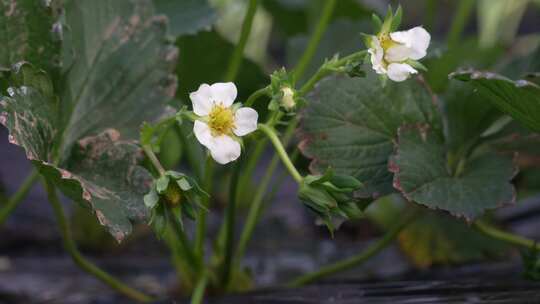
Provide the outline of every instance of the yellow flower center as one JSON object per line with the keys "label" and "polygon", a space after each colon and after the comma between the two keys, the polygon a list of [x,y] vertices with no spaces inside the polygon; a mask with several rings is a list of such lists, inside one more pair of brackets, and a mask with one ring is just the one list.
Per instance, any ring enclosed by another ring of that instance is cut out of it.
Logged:
{"label": "yellow flower center", "polygon": [[388,49],[397,44],[397,43],[393,41],[388,33],[384,33],[384,34],[379,35],[378,39],[379,39],[380,44],[384,51],[388,50]]}
{"label": "yellow flower center", "polygon": [[209,119],[208,124],[211,130],[213,136],[231,135],[234,127],[234,115],[231,109],[220,105],[216,105],[212,110],[209,115]]}

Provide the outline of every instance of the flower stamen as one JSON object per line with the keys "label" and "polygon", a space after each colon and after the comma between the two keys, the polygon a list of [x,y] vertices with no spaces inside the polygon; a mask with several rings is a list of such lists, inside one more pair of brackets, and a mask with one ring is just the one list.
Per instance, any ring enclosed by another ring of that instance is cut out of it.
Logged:
{"label": "flower stamen", "polygon": [[221,104],[216,104],[208,115],[208,124],[211,130],[213,136],[231,135],[233,130],[235,126],[235,122],[233,112],[230,108],[222,106]]}

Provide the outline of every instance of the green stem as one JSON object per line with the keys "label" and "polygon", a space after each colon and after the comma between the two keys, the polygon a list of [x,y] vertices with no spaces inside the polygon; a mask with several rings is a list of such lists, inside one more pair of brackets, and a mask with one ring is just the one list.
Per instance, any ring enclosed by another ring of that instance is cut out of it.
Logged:
{"label": "green stem", "polygon": [[229,283],[232,266],[233,256],[234,232],[236,217],[237,186],[242,166],[243,161],[241,160],[236,163],[230,183],[229,201],[226,209],[224,227],[225,231],[224,233],[225,241],[223,269],[221,279],[221,286],[226,289]]}
{"label": "green stem", "polygon": [[[199,259],[204,259],[204,245],[206,234],[206,225],[207,211],[203,208],[199,208],[197,215],[197,227],[195,237],[195,255],[201,258]],[[203,188],[207,193],[211,193],[213,185],[213,175],[214,163],[211,157],[209,155],[206,161],[204,177]],[[209,207],[210,197],[204,196],[202,199],[201,203],[207,210]]]}
{"label": "green stem", "polygon": [[249,96],[245,103],[246,108],[247,107],[251,107],[257,99],[265,95],[269,95],[271,91],[270,87],[268,86],[266,87],[265,87],[256,91]]}
{"label": "green stem", "polygon": [[299,96],[305,96],[308,92],[312,90],[317,83],[322,79],[331,74],[337,69],[342,67],[352,61],[357,60],[361,58],[366,56],[367,51],[363,50],[358,52],[357,52],[345,57],[344,57],[336,62],[332,63],[328,63],[321,66],[317,72],[302,86],[298,92]]}
{"label": "green stem", "polygon": [[[274,154],[266,170],[265,174],[259,183],[259,185],[256,190],[254,198],[249,210],[243,230],[241,234],[236,253],[236,264],[240,263],[245,253],[248,243],[252,236],[260,214],[262,209],[264,196],[270,183],[275,170],[279,161],[279,157]],[[297,123],[297,119],[296,121],[291,122],[284,135],[283,140],[286,145],[292,138]]]}
{"label": "green stem", "polygon": [[396,222],[377,242],[371,245],[363,252],[357,255],[336,263],[325,266],[315,272],[309,273],[298,278],[287,284],[287,286],[292,288],[299,287],[318,280],[326,276],[332,275],[342,271],[349,270],[354,267],[358,266],[380,252],[390,244],[406,226],[416,218],[418,210],[416,208],[396,221]]}
{"label": "green stem", "polygon": [[2,225],[9,216],[22,201],[26,196],[32,187],[39,177],[37,170],[33,170],[29,176],[25,179],[20,187],[17,191],[7,202],[0,210],[0,225]]}
{"label": "green stem", "polygon": [[183,247],[180,243],[176,234],[172,229],[168,229],[164,239],[166,244],[169,248],[171,255],[171,260],[174,267],[177,273],[179,281],[180,279],[187,290],[191,290],[193,287],[194,276],[193,265],[189,265],[187,255],[183,250]]}
{"label": "green stem", "polygon": [[191,300],[191,304],[202,304],[203,302],[204,296],[206,289],[208,278],[206,271],[201,275],[201,276],[194,290]]}
{"label": "green stem", "polygon": [[501,230],[484,222],[480,221],[475,221],[474,226],[477,230],[490,237],[496,239],[515,245],[531,249],[535,249],[540,250],[540,245],[533,240],[511,233]]}
{"label": "green stem", "polygon": [[165,170],[159,161],[157,157],[152,150],[152,148],[148,145],[144,145],[142,146],[143,150],[152,164],[159,173],[160,177],[161,176],[165,175]]}
{"label": "green stem", "polygon": [[196,274],[196,270],[200,268],[198,268],[199,263],[194,253],[191,248],[191,245],[189,241],[179,220],[175,218],[173,214],[169,210],[165,210],[165,212],[168,224],[170,224],[173,229],[173,231],[176,235],[176,239],[177,239],[180,251],[185,257],[189,266],[190,264],[192,274]]}
{"label": "green stem", "polygon": [[464,29],[471,14],[476,1],[472,0],[460,0],[459,5],[458,3],[457,11],[455,15],[450,29],[448,34],[447,41],[449,48],[455,46],[458,42]]}
{"label": "green stem", "polygon": [[241,65],[243,57],[244,50],[248,40],[251,30],[258,3],[258,0],[250,0],[244,19],[239,40],[235,48],[225,76],[225,81],[233,81],[235,80]]}
{"label": "green stem", "polygon": [[281,159],[283,163],[291,175],[295,180],[298,183],[302,182],[303,178],[294,165],[290,159],[282,143],[277,136],[274,129],[265,124],[259,124],[258,127],[270,140],[274,146],[277,153]]}
{"label": "green stem", "polygon": [[323,8],[322,15],[311,37],[307,47],[299,61],[295,69],[293,74],[295,81],[300,80],[312,59],[314,55],[331,18],[337,1],[335,0],[326,0],[325,6]]}
{"label": "green stem", "polygon": [[78,250],[74,241],[61,204],[56,193],[56,191],[52,183],[48,179],[45,183],[48,199],[53,209],[62,236],[65,249],[71,256],[74,262],[82,269],[95,277],[110,287],[131,299],[141,302],[149,302],[153,301],[153,298],[138,291],[126,285],[113,277],[84,258]]}

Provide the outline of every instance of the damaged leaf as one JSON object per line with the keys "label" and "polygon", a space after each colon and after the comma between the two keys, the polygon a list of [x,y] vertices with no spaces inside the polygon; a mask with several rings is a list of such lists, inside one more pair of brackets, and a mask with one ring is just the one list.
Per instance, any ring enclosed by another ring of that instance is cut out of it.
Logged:
{"label": "damaged leaf", "polygon": [[138,146],[130,141],[119,140],[119,133],[113,129],[109,129],[98,135],[84,138],[75,145],[71,157],[66,165],[66,169],[61,169],[47,163],[39,163],[38,167],[43,176],[53,181],[65,195],[77,202],[90,203],[100,223],[108,228],[110,233],[118,240],[124,239],[131,231],[131,221],[142,221],[147,219],[148,213],[143,203],[143,197],[151,186],[152,176],[140,165],[143,156]]}
{"label": "damaged leaf", "polygon": [[147,220],[148,214],[142,198],[151,185],[151,178],[148,172],[139,165],[142,155],[136,144],[140,125],[145,121],[154,121],[164,113],[165,106],[176,92],[176,79],[173,72],[178,50],[166,41],[166,18],[154,16],[151,0],[121,1],[93,1],[68,1],[65,8],[66,31],[61,42],[63,51],[60,82],[62,90],[55,90],[47,74],[32,62],[17,64],[12,71],[6,96],[0,96],[0,122],[8,128],[10,141],[23,147],[27,155],[45,177],[50,179],[67,196],[76,201],[89,204],[100,221],[119,242],[131,232],[131,221]]}
{"label": "damaged leaf", "polygon": [[46,1],[24,0],[0,0],[0,40],[2,43],[0,49],[0,71],[9,71],[12,64],[21,61],[26,61],[31,62],[36,66],[50,73],[60,67],[60,58],[61,40],[63,32],[59,17],[61,10],[58,0]]}

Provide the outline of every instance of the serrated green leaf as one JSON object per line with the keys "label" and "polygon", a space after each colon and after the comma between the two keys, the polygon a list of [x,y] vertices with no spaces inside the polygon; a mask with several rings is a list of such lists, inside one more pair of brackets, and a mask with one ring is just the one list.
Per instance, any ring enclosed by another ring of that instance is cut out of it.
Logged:
{"label": "serrated green leaf", "polygon": [[456,170],[448,167],[445,148],[442,137],[433,132],[428,126],[416,125],[400,127],[396,152],[389,167],[394,174],[394,187],[399,190],[407,199],[434,209],[441,209],[447,211],[456,216],[471,220],[481,215],[485,210],[497,208],[515,202],[515,191],[513,186],[510,182],[514,176],[516,170],[511,159],[493,154],[485,154],[470,159]]}
{"label": "serrated green leaf", "polygon": [[66,5],[66,22],[71,30],[65,36],[64,49],[76,55],[72,57],[65,55],[63,62],[66,84],[66,89],[62,96],[62,123],[66,125],[62,155],[69,155],[70,144],[82,137],[100,132],[112,126],[119,131],[123,139],[139,139],[139,127],[142,121],[153,121],[163,113],[163,103],[174,96],[176,89],[176,78],[171,73],[175,63],[178,50],[165,41],[167,19],[155,15],[150,0],[120,1],[97,0],[99,1],[69,1]]}
{"label": "serrated green leaf", "polygon": [[451,77],[470,83],[489,99],[489,101],[500,110],[508,114],[526,126],[537,132],[540,132],[540,86],[534,83],[524,80],[513,81],[500,75],[487,72],[472,71],[467,71],[454,72]]}
{"label": "serrated green leaf", "polygon": [[169,30],[170,34],[176,37],[187,34],[194,34],[201,30],[209,29],[216,20],[217,16],[216,12],[206,0],[153,0],[156,7],[156,12],[167,16],[169,20]]}
{"label": "serrated green leaf", "polygon": [[391,83],[383,88],[376,75],[370,72],[366,78],[333,77],[322,81],[312,95],[308,96],[308,102],[301,125],[301,142],[299,146],[304,155],[313,160],[310,167],[313,173],[323,172],[329,167],[333,168],[337,174],[351,175],[365,185],[358,194],[364,197],[377,197],[393,191],[392,184],[392,174],[387,171],[388,158],[393,153],[393,142],[397,134],[397,130],[402,124],[425,122],[439,129],[442,122],[429,94],[421,85],[413,80],[399,84]]}
{"label": "serrated green leaf", "polygon": [[[176,49],[166,42],[166,19],[154,16],[151,3],[147,0],[123,1],[98,0],[94,1],[68,1],[65,7],[65,30],[62,42],[63,56],[61,60],[63,69],[57,77],[63,91],[55,90],[44,72],[28,64],[17,64],[10,75],[8,96],[0,96],[0,122],[8,127],[10,141],[23,147],[27,155],[45,177],[51,179],[65,195],[76,201],[88,203],[93,209],[101,224],[105,225],[119,242],[131,232],[131,221],[141,221],[147,218],[147,209],[144,205],[143,196],[148,190],[151,180],[148,172],[138,165],[143,154],[133,142],[139,137],[138,128],[143,121],[152,121],[162,114],[166,103],[174,95],[176,80],[170,73],[175,62]],[[37,60],[34,65],[43,66]]]}
{"label": "serrated green leaf", "polygon": [[446,143],[452,153],[468,153],[465,150],[469,149],[492,124],[500,118],[503,114],[490,104],[488,100],[472,87],[455,80],[450,82],[448,88],[441,97],[443,104],[443,111],[445,115],[447,128],[446,129]]}

